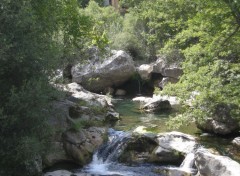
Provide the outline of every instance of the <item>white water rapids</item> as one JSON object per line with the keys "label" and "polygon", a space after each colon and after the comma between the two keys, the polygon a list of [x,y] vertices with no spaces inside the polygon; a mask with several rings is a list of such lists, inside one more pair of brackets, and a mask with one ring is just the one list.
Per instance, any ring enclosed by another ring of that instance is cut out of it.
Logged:
{"label": "white water rapids", "polygon": [[[92,162],[79,171],[75,172],[78,173],[87,173],[91,175],[92,176],[162,176],[158,173],[156,173],[152,170],[157,167],[159,168],[160,167],[152,164],[148,164],[132,166],[123,165],[123,164],[117,162],[117,160],[123,150],[125,146],[124,144],[130,139],[131,135],[131,133],[124,132],[120,131],[115,131],[111,128],[109,131],[109,139],[108,143],[101,147],[100,147],[98,151],[94,154]],[[163,167],[169,169],[173,168],[176,170],[190,172],[193,165],[194,158],[194,154],[189,153],[191,154],[188,154],[183,162],[180,167]]]}

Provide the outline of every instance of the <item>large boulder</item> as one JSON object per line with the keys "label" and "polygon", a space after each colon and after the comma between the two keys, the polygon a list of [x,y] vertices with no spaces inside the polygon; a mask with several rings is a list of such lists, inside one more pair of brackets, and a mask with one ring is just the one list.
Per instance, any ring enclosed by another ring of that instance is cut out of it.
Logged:
{"label": "large boulder", "polygon": [[200,175],[203,176],[239,176],[240,172],[240,164],[235,161],[234,161],[228,157],[224,156],[215,155],[211,153],[207,150],[205,149],[198,149],[195,155],[195,163]]}
{"label": "large boulder", "polygon": [[157,142],[155,141],[154,137],[149,136],[144,134],[139,135],[138,133],[137,135],[133,135],[130,140],[127,141],[126,146],[123,151],[119,158],[119,161],[122,162],[133,164],[134,163],[139,163],[150,162],[151,156],[152,151],[158,146]]}
{"label": "large boulder", "polygon": [[[45,168],[50,167],[58,163],[75,163],[81,165],[89,162],[92,156],[94,150],[103,143],[106,133],[106,129],[102,128],[92,127],[84,129],[84,127],[77,129],[74,128],[75,125],[80,124],[81,120],[85,120],[89,122],[98,120],[95,114],[94,114],[88,109],[86,110],[82,107],[73,102],[66,100],[53,103],[52,107],[55,112],[49,120],[48,124],[52,127],[53,131],[51,139],[48,144],[49,146],[49,151],[43,157],[43,163]],[[76,154],[73,158],[72,154],[74,151]],[[82,153],[78,152],[79,149]]]}
{"label": "large boulder", "polygon": [[162,81],[157,85],[162,88],[167,84],[170,83],[177,83],[180,77],[183,73],[183,71],[178,65],[174,64],[167,64],[163,58],[159,58],[154,62],[153,63],[140,65],[137,69],[139,75],[142,80],[150,80],[153,82],[158,81]]}
{"label": "large boulder", "polygon": [[180,165],[188,154],[193,153],[194,150],[197,144],[195,138],[189,135],[178,132],[162,133],[157,135],[146,133],[142,129],[137,128],[134,132],[135,132],[131,139],[126,142],[126,146],[119,158],[120,162],[135,163],[139,163],[148,162],[152,163],[171,164],[175,164]]}
{"label": "large boulder", "polygon": [[202,130],[205,131],[217,134],[224,135],[225,135],[237,132],[239,131],[239,125],[236,119],[233,118],[231,114],[231,110],[234,105],[229,105],[225,104],[221,103],[223,104],[219,104],[215,107],[215,111],[212,117],[210,118],[208,118],[204,121],[198,122],[197,120],[197,127]]}
{"label": "large boulder", "polygon": [[158,146],[153,152],[152,155],[152,161],[156,162],[165,163],[174,163],[178,164],[182,163],[184,159],[188,154],[193,153],[197,145],[196,139],[190,135],[185,134],[180,132],[177,132],[173,131],[173,132],[158,134],[157,138]]}
{"label": "large boulder", "polygon": [[132,99],[132,101],[137,102],[138,102],[142,105],[151,104],[151,102],[161,101],[165,101],[165,100],[169,101],[169,102],[171,106],[171,107],[176,108],[178,108],[180,105],[180,103],[178,99],[176,99],[178,98],[173,96],[159,95],[155,95],[155,94],[151,97],[146,97],[140,96],[142,97],[136,97]]}
{"label": "large boulder", "polygon": [[82,100],[82,103],[85,102],[85,105],[95,106],[106,107],[104,108],[110,107],[112,106],[111,99],[111,98],[105,95],[101,95],[88,91],[78,84],[76,83],[69,83],[71,84],[63,85],[58,85],[61,89],[67,92],[70,96],[69,100],[76,102],[81,102]]}
{"label": "large boulder", "polygon": [[106,140],[106,129],[103,128],[91,127],[88,129],[83,129],[77,132],[72,130],[66,131],[63,135],[63,140],[64,148],[68,156],[70,156],[74,161],[76,163],[82,166],[90,162],[92,158],[92,156],[94,152],[99,146],[103,144],[104,140],[105,138]]}
{"label": "large boulder", "polygon": [[147,80],[151,79],[151,74],[153,70],[153,66],[150,64],[144,64],[140,66],[137,68],[138,73],[140,76],[142,80]]}
{"label": "large boulder", "polygon": [[[58,163],[74,163],[82,165],[90,161],[94,150],[96,150],[98,146],[102,144],[106,133],[105,128],[97,128],[91,127],[89,128],[85,127],[83,122],[93,125],[98,120],[102,121],[108,117],[106,111],[105,115],[99,114],[100,113],[99,109],[93,110],[95,109],[84,106],[80,106],[79,103],[74,102],[67,100],[63,100],[61,101],[57,101],[52,104],[52,108],[54,113],[49,120],[49,125],[53,128],[53,133],[51,139],[48,144],[49,146],[49,150],[43,158],[43,163],[45,168],[50,167]],[[74,151],[76,154],[73,158]],[[71,141],[69,136],[72,136]],[[79,142],[79,137],[82,141]],[[101,105],[100,103],[97,105]],[[101,106],[98,108],[102,108]]]}
{"label": "large boulder", "polygon": [[131,78],[135,72],[135,68],[133,60],[130,55],[123,51],[115,51],[111,57],[106,59],[101,62],[102,61],[92,61],[86,64],[79,64],[72,67],[72,81],[80,84],[85,88],[88,90],[95,92],[100,92],[109,87],[116,86],[118,86],[122,84]]}
{"label": "large boulder", "polygon": [[147,103],[143,106],[143,110],[147,111],[148,112],[156,112],[169,110],[171,109],[171,105],[169,101],[168,100],[164,100],[160,99],[158,100],[154,100]]}

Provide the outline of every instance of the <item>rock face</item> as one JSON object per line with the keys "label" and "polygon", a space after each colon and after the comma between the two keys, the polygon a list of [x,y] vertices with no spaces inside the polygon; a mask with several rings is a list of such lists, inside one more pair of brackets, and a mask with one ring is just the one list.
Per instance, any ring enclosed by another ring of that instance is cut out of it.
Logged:
{"label": "rock face", "polygon": [[168,133],[164,133],[156,135],[144,133],[139,134],[139,133],[132,136],[131,140],[128,141],[126,145],[127,145],[119,159],[121,162],[134,163],[150,162],[150,163],[173,164],[180,165],[184,159],[185,156],[194,151],[197,144],[194,137],[178,132],[172,132]]}
{"label": "rock face", "polygon": [[134,163],[140,163],[149,162],[150,160],[152,151],[156,148],[158,144],[157,143],[154,139],[154,138],[144,135],[135,135],[137,136],[133,136],[127,143],[127,147],[124,150],[122,154],[120,155],[119,160],[121,162],[125,162],[133,164]]}
{"label": "rock face", "polygon": [[197,144],[195,138],[189,135],[183,133],[177,132],[169,132],[171,133],[167,133],[159,134],[157,137],[158,146],[153,152],[152,157],[152,161],[158,162],[171,163],[181,163],[184,159],[184,157],[188,154],[193,152]]}
{"label": "rock face", "polygon": [[153,70],[153,66],[150,64],[144,64],[140,66],[137,68],[137,70],[142,80],[147,80],[151,79],[151,74]]}
{"label": "rock face", "polygon": [[[105,128],[100,128],[92,127],[84,129],[74,130],[73,129],[74,124],[78,122],[79,118],[85,120],[84,118],[87,114],[79,114],[79,116],[73,116],[70,112],[70,108],[80,108],[76,103],[66,100],[64,101],[56,102],[53,106],[56,112],[49,121],[50,126],[55,130],[49,143],[49,150],[47,154],[43,157],[43,161],[44,167],[50,167],[54,165],[54,164],[66,162],[75,163],[79,165],[83,165],[90,161],[94,150],[102,144],[105,138],[106,133],[107,133]],[[93,118],[95,122],[97,118],[90,114],[88,114],[90,117],[86,119],[90,122]]]}
{"label": "rock face", "polygon": [[91,106],[95,106],[106,107],[106,108],[112,106],[111,102],[111,98],[108,97],[104,95],[100,95],[95,93],[90,92],[84,89],[83,87],[76,83],[71,83],[60,87],[65,91],[68,92],[71,97],[72,97],[71,101],[75,101],[74,100],[79,102],[79,100],[81,100],[85,102],[89,105]]}
{"label": "rock face", "polygon": [[96,61],[94,62],[92,61],[86,65],[80,64],[73,66],[72,71],[72,81],[80,84],[85,88],[88,90],[95,92],[100,92],[109,87],[116,86],[118,86],[122,84],[131,78],[135,72],[135,68],[134,63],[131,57],[126,52],[122,51],[117,51],[109,58],[103,61],[104,62]]}
{"label": "rock face", "polygon": [[58,171],[48,172],[43,175],[45,176],[70,176],[74,173],[72,173],[66,170],[56,170]]}
{"label": "rock face", "polygon": [[240,164],[232,160],[228,157],[224,156],[220,156],[212,154],[206,150],[202,149],[203,150],[199,149],[196,153],[195,158],[195,163],[201,176],[239,176],[240,170]]}
{"label": "rock face", "polygon": [[[43,158],[44,167],[50,167],[57,163],[68,162],[75,163],[79,165],[83,165],[90,161],[92,157],[93,152],[103,143],[106,136],[107,132],[105,128],[89,127],[88,126],[92,126],[91,123],[94,125],[97,121],[101,122],[109,119],[114,120],[119,120],[119,114],[115,112],[112,108],[111,101],[107,96],[95,94],[87,91],[77,84],[76,83],[72,83],[67,85],[56,85],[56,87],[66,91],[70,97],[67,99],[53,103],[52,107],[54,111],[54,113],[48,122],[54,130],[51,141],[49,142],[50,150]],[[84,123],[88,123],[86,127]]]}
{"label": "rock face", "polygon": [[104,141],[104,134],[106,134],[106,132],[103,128],[91,127],[88,129],[84,129],[78,132],[74,131],[68,131],[63,134],[63,140],[64,148],[68,156],[69,156],[78,164],[82,166],[90,162],[92,158],[92,156],[94,152]]}
{"label": "rock face", "polygon": [[[158,80],[160,81],[162,79],[158,86],[162,88],[168,83],[174,83],[178,82],[179,79],[183,72],[181,68],[175,65],[170,65],[166,64],[164,60],[161,58],[158,59],[158,60],[152,63],[148,64],[144,64],[138,67],[137,69],[138,73],[143,80],[152,80],[154,83],[154,80]],[[156,75],[161,75],[161,77],[160,77]]]}
{"label": "rock face", "polygon": [[205,122],[197,122],[197,127],[205,131],[217,134],[224,135],[230,134],[238,131],[239,130],[239,126],[237,121],[231,116],[231,106],[233,105],[220,104],[216,106],[215,111],[212,118],[208,118]]}

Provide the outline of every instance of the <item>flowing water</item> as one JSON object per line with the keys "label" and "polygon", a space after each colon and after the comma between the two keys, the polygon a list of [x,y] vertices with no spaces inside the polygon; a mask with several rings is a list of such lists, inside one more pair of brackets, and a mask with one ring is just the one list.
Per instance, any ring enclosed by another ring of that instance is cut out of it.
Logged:
{"label": "flowing water", "polygon": [[109,129],[109,138],[108,143],[104,145],[94,154],[92,162],[81,170],[80,172],[83,173],[88,173],[93,175],[104,176],[143,176],[147,174],[149,176],[159,176],[159,174],[154,173],[152,170],[154,169],[154,165],[147,165],[129,166],[118,163],[117,160],[123,150],[125,146],[124,144],[130,139],[132,133],[120,131],[116,131],[112,129]]}
{"label": "flowing water", "polygon": [[167,127],[166,123],[169,119],[171,116],[175,116],[177,112],[169,111],[168,111],[160,113],[148,113],[138,110],[141,106],[141,104],[133,101],[129,99],[122,99],[124,100],[119,100],[115,102],[116,111],[119,112],[122,119],[119,121],[117,123],[114,127],[114,129],[125,131],[130,131],[134,129],[139,126],[143,126],[147,127],[147,130],[150,131],[158,133],[161,132],[167,132],[175,130],[185,133],[190,134],[194,134],[199,132],[199,131],[194,124],[189,125],[185,125],[181,127],[178,129],[172,129]]}
{"label": "flowing water", "polygon": [[[122,120],[120,121],[113,127],[114,129],[109,128],[109,138],[108,143],[99,148],[94,155],[91,163],[80,170],[78,170],[74,173],[90,174],[92,176],[154,176],[158,176],[161,174],[154,172],[157,169],[162,169],[166,168],[169,170],[175,170],[188,172],[194,172],[193,166],[194,164],[194,154],[190,153],[187,155],[182,163],[179,167],[169,166],[159,166],[151,164],[134,165],[125,165],[117,162],[117,160],[123,150],[125,146],[124,144],[130,139],[132,130],[139,126],[146,126],[148,130],[155,132],[163,132],[172,131],[172,129],[168,129],[165,123],[170,118],[168,117],[173,116],[177,113],[173,112],[167,112],[159,114],[152,114],[141,112],[139,110],[139,104],[135,103],[130,100],[120,100],[115,103],[116,111],[120,113]],[[199,137],[200,141],[205,145],[211,148],[214,148],[214,146],[222,146],[221,150],[225,152],[226,147],[226,143],[229,143],[229,138],[226,142],[226,139],[218,138],[214,136],[203,135],[201,138],[200,134],[195,125],[191,125],[189,126],[184,126],[176,130],[181,132],[191,134]]]}

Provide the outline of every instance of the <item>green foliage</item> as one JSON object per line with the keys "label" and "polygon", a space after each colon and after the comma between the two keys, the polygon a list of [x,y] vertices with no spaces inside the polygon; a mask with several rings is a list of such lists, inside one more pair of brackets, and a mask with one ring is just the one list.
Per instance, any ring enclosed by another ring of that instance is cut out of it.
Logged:
{"label": "green foliage", "polygon": [[29,163],[32,163],[43,154],[45,147],[45,143],[51,131],[50,130],[47,123],[50,113],[49,105],[49,101],[57,98],[56,91],[45,82],[46,81],[38,80],[36,81],[31,81],[27,82],[18,90],[15,88],[12,89],[8,101],[5,102],[5,106],[1,115],[5,118],[1,118],[0,129],[0,139],[1,143],[0,154],[1,158],[0,162],[0,166],[1,170],[6,172],[5,175],[35,175],[29,171],[34,166]]}
{"label": "green foliage", "polygon": [[103,121],[95,120],[86,120],[78,119],[80,120],[75,120],[72,125],[71,128],[73,130],[78,131],[82,129],[86,129],[95,126],[93,127],[103,126]]}
{"label": "green foliage", "polygon": [[137,16],[134,15],[136,14],[130,13],[129,13],[125,15],[124,18],[122,25],[122,30],[119,30],[119,32],[115,34],[115,38],[112,38],[112,40],[111,47],[115,49],[120,49],[124,50],[130,54],[134,59],[143,59],[145,56],[145,51],[146,51],[144,47],[142,47],[143,45],[141,38],[143,37],[140,34],[143,29],[142,23],[139,20]]}
{"label": "green foliage", "polygon": [[51,113],[50,103],[59,96],[55,94],[60,94],[49,85],[49,78],[54,70],[67,62],[64,58],[70,58],[75,56],[78,49],[84,48],[86,44],[90,43],[98,35],[93,32],[93,20],[81,12],[79,5],[77,0],[72,0],[68,1],[62,0],[20,0],[16,1],[10,0],[1,0],[0,3],[0,63],[0,100],[0,146],[0,175],[18,176],[23,175],[29,176],[38,174],[34,168],[36,160],[40,158],[44,151],[45,143],[48,139],[49,133],[49,127],[47,121]]}
{"label": "green foliage", "polygon": [[[240,44],[240,25],[239,20],[235,18],[240,15],[239,1],[222,1],[196,1],[195,8],[197,11],[189,16],[188,21],[182,21],[184,28],[175,35],[172,39],[168,40],[162,52],[167,50],[171,52],[171,50],[178,49],[183,57],[184,62],[181,64],[184,70],[184,74],[177,85],[169,85],[165,88],[164,93],[175,95],[182,98],[183,101],[192,99],[191,103],[193,108],[186,110],[184,117],[174,119],[177,121],[180,119],[185,121],[196,120],[199,122],[203,121],[208,117],[213,117],[216,107],[220,104],[233,105],[231,109],[231,116],[239,121],[240,121],[240,114],[239,109],[240,105],[239,98],[240,92],[238,88],[240,85],[239,73],[240,65],[240,55],[238,47]],[[193,92],[197,92],[193,100]]]}
{"label": "green foliage", "polygon": [[83,10],[86,15],[91,17],[91,18],[94,22],[93,31],[92,36],[96,36],[92,41],[92,45],[100,47],[100,49],[104,49],[107,44],[109,44],[109,41],[113,40],[114,36],[121,28],[122,18],[118,12],[116,12],[114,8],[110,6],[106,7],[101,7],[94,1],[90,1],[88,6]]}

